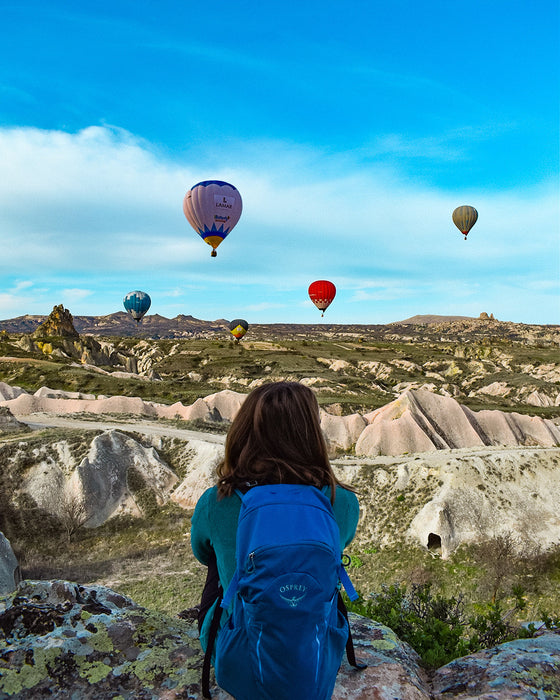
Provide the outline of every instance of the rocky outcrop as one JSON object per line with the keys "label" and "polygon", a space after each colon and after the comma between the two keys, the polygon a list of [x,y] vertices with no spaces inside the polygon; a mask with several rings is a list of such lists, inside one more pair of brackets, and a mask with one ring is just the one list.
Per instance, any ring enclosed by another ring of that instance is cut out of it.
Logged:
{"label": "rocky outcrop", "polygon": [[38,338],[45,337],[58,337],[79,338],[79,335],[74,326],[72,314],[61,304],[53,307],[52,311],[48,318],[33,332],[33,336]]}
{"label": "rocky outcrop", "polygon": [[17,420],[12,414],[8,408],[4,406],[0,406],[0,434],[29,431],[28,425]]}
{"label": "rocky outcrop", "polygon": [[338,450],[346,451],[352,448],[355,444],[366,425],[365,419],[360,414],[353,414],[346,416],[335,416],[321,410],[321,427],[331,452]]}
{"label": "rocky outcrop", "polygon": [[436,671],[432,683],[433,700],[468,700],[472,698],[483,698],[501,700],[520,698],[536,698],[551,699],[560,697],[560,634],[548,633],[533,639],[520,639],[458,659]]}
{"label": "rocky outcrop", "polygon": [[188,446],[189,458],[185,476],[171,495],[171,500],[184,508],[193,508],[204,491],[216,483],[216,467],[223,458],[224,454],[223,445],[195,440],[190,440]]}
{"label": "rocky outcrop", "polygon": [[[481,446],[514,446],[518,445],[551,446],[560,445],[560,427],[551,420],[538,417],[492,410],[473,411],[459,403],[450,396],[443,396],[424,390],[406,390],[397,399],[370,413],[341,416],[321,411],[321,424],[332,451],[340,450],[347,451],[355,445],[355,453],[364,456],[390,455]],[[42,388],[32,395],[0,383],[1,406],[7,406],[13,415],[21,417],[40,412],[59,414],[86,413],[98,414],[111,413],[124,413],[154,418],[180,418],[184,420],[232,421],[247,395],[227,389],[196,400],[194,404],[186,406],[180,402],[168,405],[143,400],[138,397],[113,396],[106,397]]]}
{"label": "rocky outcrop", "polygon": [[364,416],[368,424],[356,442],[356,454],[367,456],[413,453],[442,449],[497,445],[509,446],[518,445],[530,445],[551,446],[560,445],[560,429],[553,421],[521,414],[487,410],[474,412],[451,398],[420,390],[405,392],[396,400]]}
{"label": "rocky outcrop", "polygon": [[52,448],[36,453],[35,464],[27,470],[21,488],[43,509],[62,518],[71,510],[81,506],[83,523],[88,527],[98,526],[113,516],[126,513],[138,516],[143,515],[147,504],[153,499],[160,505],[166,502],[178,479],[152,447],[145,447],[131,437],[113,430],[93,438],[87,454],[78,464],[74,464],[67,445],[62,442]]}
{"label": "rocky outcrop", "polygon": [[[125,700],[173,700],[201,698],[200,681],[202,658],[195,621],[195,611],[184,611],[182,619],[162,615],[136,605],[132,600],[104,587],[87,587],[65,581],[23,581],[13,594],[0,599],[0,698],[16,697],[22,700],[34,700],[39,697],[103,700],[118,698]],[[350,619],[356,654],[368,667],[358,673],[344,660],[338,675],[332,700],[395,700],[442,700],[453,697],[457,700],[485,697],[500,700],[535,697],[556,697],[560,686],[560,635],[549,633],[533,639],[515,641],[455,661],[439,669],[431,681],[421,667],[418,655],[388,628],[373,621],[351,614]],[[232,696],[213,685],[212,698],[226,700]]]}
{"label": "rocky outcrop", "polygon": [[28,394],[25,390],[20,387],[16,386],[11,386],[4,382],[0,382],[0,401],[9,401],[23,394]]}
{"label": "rocky outcrop", "polygon": [[535,550],[560,544],[560,518],[557,505],[560,498],[560,448],[514,448],[504,449],[487,447],[456,450],[442,450],[415,455],[369,459],[350,457],[337,459],[333,463],[338,478],[356,488],[360,496],[361,521],[356,536],[364,548],[373,542],[379,545],[390,545],[409,538],[445,558],[462,544],[482,541],[501,535],[510,535],[521,550],[527,546]]}
{"label": "rocky outcrop", "polygon": [[0,531],[0,595],[10,594],[16,588],[16,580],[18,568],[18,563],[13,551],[9,540]]}

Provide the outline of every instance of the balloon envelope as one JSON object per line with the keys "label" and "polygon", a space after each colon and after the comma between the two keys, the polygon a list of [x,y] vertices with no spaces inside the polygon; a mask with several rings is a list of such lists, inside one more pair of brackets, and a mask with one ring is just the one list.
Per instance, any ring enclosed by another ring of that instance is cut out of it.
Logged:
{"label": "balloon envelope", "polygon": [[148,294],[142,291],[137,290],[128,293],[124,298],[123,303],[126,310],[138,323],[149,309],[151,304],[151,300]]}
{"label": "balloon envelope", "polygon": [[473,207],[466,204],[455,209],[452,214],[452,218],[454,223],[461,232],[462,232],[466,239],[469,232],[476,222],[478,217],[478,211]]}
{"label": "balloon envelope", "polygon": [[216,257],[216,249],[231,231],[238,222],[242,212],[242,199],[237,189],[231,184],[217,180],[207,180],[194,185],[186,194],[183,201],[183,211],[190,224],[206,243],[212,247],[212,256]]}
{"label": "balloon envelope", "polygon": [[336,287],[332,282],[325,280],[316,280],[309,286],[308,293],[310,298],[317,308],[323,312],[323,316],[325,310],[332,302],[336,294]]}
{"label": "balloon envelope", "polygon": [[240,319],[233,319],[229,324],[229,329],[232,335],[238,340],[242,338],[246,333],[248,331],[249,325],[246,320]]}

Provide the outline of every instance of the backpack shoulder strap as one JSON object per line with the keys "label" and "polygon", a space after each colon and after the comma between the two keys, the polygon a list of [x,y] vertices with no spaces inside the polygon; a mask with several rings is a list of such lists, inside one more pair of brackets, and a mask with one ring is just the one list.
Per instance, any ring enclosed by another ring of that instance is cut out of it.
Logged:
{"label": "backpack shoulder strap", "polygon": [[210,686],[210,674],[211,660],[223,610],[221,606],[221,595],[220,595],[214,610],[209,631],[207,646],[205,653],[203,664],[201,682],[201,688],[203,699],[211,699]]}
{"label": "backpack shoulder strap", "polygon": [[341,594],[339,590],[337,605],[338,609],[343,615],[346,620],[348,627],[348,636],[346,644],[346,653],[349,664],[358,670],[362,670],[368,667],[366,663],[356,660],[354,646],[349,622],[347,609]]}

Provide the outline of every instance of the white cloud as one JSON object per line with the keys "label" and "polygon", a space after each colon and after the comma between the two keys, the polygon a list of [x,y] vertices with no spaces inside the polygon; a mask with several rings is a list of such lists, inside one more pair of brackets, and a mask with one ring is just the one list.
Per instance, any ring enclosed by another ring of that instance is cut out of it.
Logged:
{"label": "white cloud", "polygon": [[[249,309],[266,321],[266,310],[289,308],[311,317],[313,306],[299,303],[306,298],[309,280],[331,278],[339,289],[338,299],[350,300],[358,318],[360,302],[383,302],[386,314],[406,303],[413,316],[412,303],[444,298],[460,306],[467,297],[502,299],[503,309],[517,309],[512,280],[521,278],[535,308],[554,295],[558,275],[557,192],[552,185],[500,192],[445,192],[401,179],[396,167],[364,166],[362,153],[326,153],[308,146],[270,142],[232,144],[228,151],[202,153],[182,164],[173,161],[148,144],[117,128],[91,127],[75,134],[33,129],[0,129],[0,181],[8,184],[0,190],[0,272],[4,293],[0,298],[0,310],[11,315],[63,300],[77,306],[75,313],[94,313],[120,308],[123,293],[136,287],[149,290],[154,302],[152,311],[165,314],[167,308],[201,317],[201,308],[216,317]],[[194,183],[210,177],[235,183],[242,195],[245,209],[237,228],[220,247],[215,260],[181,213],[183,195]],[[453,208],[467,202],[477,207],[480,217],[465,243],[450,219]],[[385,146],[415,154],[430,145],[397,136]],[[47,296],[32,295],[30,278],[49,290]],[[431,145],[434,156],[446,146],[435,139]]]}
{"label": "white cloud", "polygon": [[13,295],[17,295],[21,291],[28,289],[33,286],[33,282],[29,280],[21,280],[17,281],[10,291]]}
{"label": "white cloud", "polygon": [[76,303],[78,303],[94,294],[94,290],[75,288],[73,289],[63,289],[61,292],[63,304],[67,306],[72,306]]}

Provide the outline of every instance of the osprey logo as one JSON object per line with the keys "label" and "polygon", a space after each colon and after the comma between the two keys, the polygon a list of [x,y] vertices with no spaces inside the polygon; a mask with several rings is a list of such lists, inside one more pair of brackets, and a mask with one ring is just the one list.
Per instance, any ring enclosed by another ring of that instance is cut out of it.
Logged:
{"label": "osprey logo", "polygon": [[294,608],[307,596],[307,586],[300,584],[289,584],[279,587],[279,596],[285,601],[289,603],[290,607]]}

